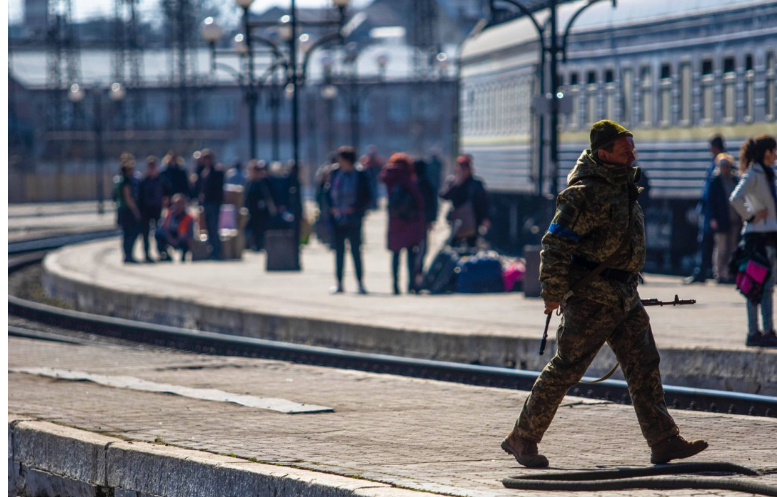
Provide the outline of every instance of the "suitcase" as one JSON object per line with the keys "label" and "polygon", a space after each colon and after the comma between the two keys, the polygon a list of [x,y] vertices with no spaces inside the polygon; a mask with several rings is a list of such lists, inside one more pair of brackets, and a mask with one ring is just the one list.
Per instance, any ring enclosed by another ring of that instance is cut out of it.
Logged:
{"label": "suitcase", "polygon": [[192,261],[196,261],[207,260],[210,256],[211,248],[207,240],[207,235],[200,235],[196,237],[191,241],[190,248],[192,255]]}
{"label": "suitcase", "polygon": [[453,291],[455,283],[456,274],[455,272],[459,262],[459,254],[450,247],[444,246],[438,253],[433,260],[421,283],[421,290],[427,290],[433,294],[439,294]]}
{"label": "suitcase", "polygon": [[478,255],[461,260],[457,268],[458,270],[456,278],[456,292],[461,293],[500,293],[505,291],[501,262],[497,256],[487,253],[480,253]]}
{"label": "suitcase", "polygon": [[293,271],[300,270],[299,251],[299,246],[294,230],[288,229],[283,230],[278,229],[265,231],[266,271]]}

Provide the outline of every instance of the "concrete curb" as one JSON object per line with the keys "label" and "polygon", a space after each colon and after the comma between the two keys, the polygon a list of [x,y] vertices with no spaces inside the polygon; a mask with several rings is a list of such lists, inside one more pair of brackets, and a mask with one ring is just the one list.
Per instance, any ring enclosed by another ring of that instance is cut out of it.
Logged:
{"label": "concrete curb", "polygon": [[15,496],[61,495],[99,497],[103,496],[128,497],[200,497],[240,495],[268,496],[291,495],[317,497],[418,497],[419,492],[397,488],[386,484],[309,471],[238,460],[229,457],[173,447],[126,441],[64,426],[9,415],[8,430],[8,494]]}
{"label": "concrete curb", "polygon": [[[59,265],[58,252],[46,256],[44,263],[44,286],[48,294],[65,302],[81,311],[184,328],[357,351],[486,365],[515,367],[531,370],[541,370],[555,351],[555,343],[551,338],[546,356],[538,356],[539,330],[537,338],[474,335],[382,326],[368,323],[330,320],[312,317],[250,312],[238,307],[219,307],[188,299],[176,299],[161,295],[136,293],[130,288],[111,287],[87,275],[75,274]],[[661,376],[665,384],[736,391],[766,395],[777,395],[777,354],[775,350],[729,350],[698,348],[661,348]],[[604,347],[589,369],[588,376],[605,374],[616,361],[608,347]],[[615,378],[623,378],[619,370]]]}

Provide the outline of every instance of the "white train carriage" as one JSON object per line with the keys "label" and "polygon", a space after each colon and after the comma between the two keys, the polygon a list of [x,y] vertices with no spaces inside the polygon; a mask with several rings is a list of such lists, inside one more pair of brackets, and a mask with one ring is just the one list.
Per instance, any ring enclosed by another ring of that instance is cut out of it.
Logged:
{"label": "white train carriage", "polygon": [[[693,211],[701,193],[705,173],[711,161],[707,139],[716,132],[724,136],[730,152],[735,156],[744,138],[761,133],[777,134],[777,100],[775,67],[777,56],[777,2],[761,0],[618,0],[616,9],[605,0],[589,7],[574,23],[567,42],[567,63],[559,63],[560,87],[567,111],[560,118],[558,188],[565,187],[567,173],[588,143],[588,131],[592,122],[609,117],[634,131],[639,163],[650,179],[649,245],[650,269],[683,273],[693,262],[695,231]],[[535,28],[526,17],[489,27],[466,41],[462,49],[461,112],[461,150],[474,156],[477,174],[484,178],[494,200],[494,245],[518,252],[523,245],[537,241],[537,214],[538,196],[548,195],[551,176],[545,152],[545,167],[539,168],[539,126],[532,100],[539,90],[540,49]],[[571,16],[587,2],[564,3],[558,7],[559,41]],[[538,171],[543,170],[543,192],[538,192]],[[535,14],[541,25],[548,17],[547,11]]]}

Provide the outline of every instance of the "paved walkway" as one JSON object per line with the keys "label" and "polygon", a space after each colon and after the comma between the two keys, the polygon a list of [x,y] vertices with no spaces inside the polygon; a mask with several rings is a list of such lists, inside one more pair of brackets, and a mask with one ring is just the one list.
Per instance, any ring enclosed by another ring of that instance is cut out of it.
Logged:
{"label": "paved walkway", "polygon": [[[511,426],[527,393],[292,364],[276,361],[215,357],[103,343],[76,345],[9,338],[9,368],[48,367],[123,376],[186,387],[217,389],[244,395],[281,398],[296,402],[334,407],[334,413],[291,415],[232,404],[101,386],[93,383],[59,380],[27,374],[8,373],[8,415],[31,417],[134,441],[162,443],[269,463],[387,483],[414,490],[474,497],[532,495],[504,489],[501,478],[528,472],[500,450],[499,443]],[[541,447],[551,460],[552,468],[564,470],[648,466],[649,453],[630,407],[567,397]],[[711,446],[696,461],[730,461],[773,473],[761,480],[777,485],[777,419],[679,411],[673,413],[685,436],[706,438]],[[695,490],[670,492],[633,491],[575,495],[640,496],[738,495],[724,492]]]}
{"label": "paved walkway", "polygon": [[[357,295],[351,274],[347,274],[346,295],[331,295],[327,292],[333,283],[333,253],[315,241],[303,250],[301,273],[265,273],[263,255],[247,252],[242,261],[122,265],[118,241],[103,241],[65,249],[48,257],[46,264],[50,292],[84,310],[175,325],[300,342],[423,357],[540,369],[546,360],[535,353],[545,320],[540,299],[527,299],[520,293],[477,295],[391,295],[390,254],[384,247],[385,214],[373,213],[366,224],[364,255],[368,296]],[[732,389],[777,395],[777,351],[744,347],[746,319],[745,301],[732,286],[706,285],[682,286],[680,278],[650,275],[641,290],[643,298],[673,299],[674,295],[697,299],[698,305],[676,308],[653,308],[650,312],[657,344],[662,351],[662,369],[667,383]],[[607,347],[592,367],[592,374],[608,370],[613,360]],[[432,234],[430,247],[439,247],[445,235],[442,226]],[[559,318],[554,317],[552,327],[557,326]]]}

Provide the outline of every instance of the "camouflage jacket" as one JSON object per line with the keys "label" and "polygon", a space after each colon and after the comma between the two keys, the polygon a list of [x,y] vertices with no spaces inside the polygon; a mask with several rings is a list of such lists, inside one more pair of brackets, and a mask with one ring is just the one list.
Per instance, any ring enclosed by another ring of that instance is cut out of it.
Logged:
{"label": "camouflage jacket", "polygon": [[[638,168],[602,164],[590,155],[590,150],[585,150],[568,176],[568,187],[558,195],[555,215],[547,232],[542,239],[540,277],[543,300],[561,302],[575,283],[589,273],[592,269],[573,262],[573,257],[581,258],[591,263],[601,263],[620,248],[624,236],[628,236],[628,243],[612,263],[607,267],[635,274],[628,282],[618,281],[599,275],[585,287],[575,291],[575,295],[603,304],[629,310],[639,302],[636,274],[642,269],[645,259],[644,215],[636,199],[642,189],[634,184],[639,177]],[[629,223],[629,205],[633,205],[631,233],[626,233]]]}

